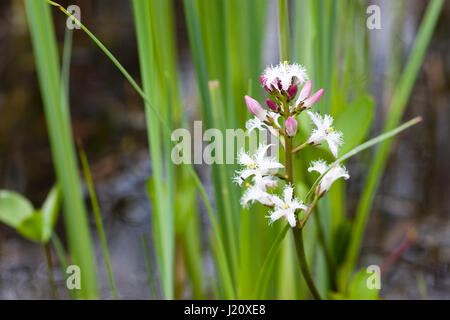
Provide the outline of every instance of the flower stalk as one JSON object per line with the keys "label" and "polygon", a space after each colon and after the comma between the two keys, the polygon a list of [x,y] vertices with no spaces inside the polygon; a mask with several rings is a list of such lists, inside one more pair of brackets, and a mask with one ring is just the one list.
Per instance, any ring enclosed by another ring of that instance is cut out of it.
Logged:
{"label": "flower stalk", "polygon": [[[268,109],[264,109],[260,103],[249,96],[245,96],[245,102],[249,111],[254,117],[246,122],[246,127],[248,131],[256,130],[267,131],[279,140],[284,148],[284,163],[279,163],[276,158],[266,155],[272,145],[261,144],[253,155],[241,151],[238,158],[239,162],[244,168],[237,171],[233,181],[245,189],[241,199],[241,205],[246,208],[251,204],[258,202],[270,209],[268,216],[271,224],[281,218],[285,219],[292,228],[294,235],[297,255],[302,274],[314,299],[322,299],[314,283],[305,255],[302,232],[319,199],[327,193],[334,181],[342,177],[347,180],[349,176],[344,166],[336,165],[325,174],[315,188],[315,197],[309,206],[298,200],[295,195],[293,154],[308,146],[314,147],[326,142],[329,147],[331,154],[337,158],[338,149],[343,143],[341,132],[337,131],[332,127],[333,119],[330,115],[322,115],[317,112],[311,112],[309,109],[320,100],[324,92],[322,88],[311,95],[312,85],[303,66],[285,61],[275,66],[268,66],[260,78],[262,87],[268,92],[269,98],[265,100]],[[301,129],[296,118],[302,111],[306,111],[315,126],[306,142],[294,148],[294,139]],[[324,161],[320,159],[312,162],[308,172],[315,171],[323,174],[329,168]],[[284,186],[281,196],[274,194],[279,182],[283,182]],[[305,211],[305,215],[300,218],[300,211]],[[284,174],[277,171],[284,168]]]}
{"label": "flower stalk", "polygon": [[[299,225],[299,228],[292,228],[295,240],[296,251],[301,271],[311,293],[316,300],[321,300],[321,296],[316,287],[309,268],[306,258],[303,240],[302,230],[307,220],[302,220]],[[286,136],[285,150],[286,174],[290,183],[293,184],[294,180],[293,170],[292,143],[293,138],[289,136]],[[307,212],[307,217],[310,215],[317,201],[318,197],[316,196]],[[287,104],[287,109],[289,114],[289,107]]]}

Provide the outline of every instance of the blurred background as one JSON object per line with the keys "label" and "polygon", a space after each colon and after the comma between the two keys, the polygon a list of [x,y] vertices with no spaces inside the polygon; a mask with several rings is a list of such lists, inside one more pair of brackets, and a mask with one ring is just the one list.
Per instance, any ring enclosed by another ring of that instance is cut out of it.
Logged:
{"label": "blurred background", "polygon": [[[381,265],[383,272],[381,297],[386,299],[423,298],[450,299],[450,165],[449,130],[450,112],[450,1],[446,1],[404,117],[423,116],[423,122],[397,137],[383,179],[376,196],[359,263],[363,266],[374,264]],[[70,85],[71,113],[74,133],[83,140],[90,163],[102,212],[118,289],[122,298],[143,299],[150,297],[140,235],[150,238],[152,207],[145,189],[146,180],[151,173],[142,100],[105,56],[81,30],[74,31]],[[25,195],[36,207],[42,203],[55,180],[54,171],[23,2],[12,0],[0,2],[0,189],[10,189]],[[376,105],[375,119],[370,136],[381,132],[383,117],[390,91],[383,79],[392,72],[388,63],[395,42],[402,43],[403,57],[407,58],[428,1],[414,0],[402,1],[379,0],[368,3],[380,5],[382,29],[369,31],[369,43],[371,75],[361,80],[369,82]],[[24,299],[49,298],[44,252],[41,246],[23,239],[8,227],[0,224],[0,299]],[[75,4],[82,8],[82,21],[108,47],[135,78],[139,79],[139,65],[131,3],[122,0],[60,1],[64,6]],[[182,72],[182,98],[189,108],[189,121],[201,119],[200,102],[190,52],[182,2],[175,1],[176,25],[179,65]],[[278,63],[276,16],[269,14],[267,24],[276,27],[268,28],[264,57],[267,63]],[[103,297],[109,297],[108,282],[92,215],[90,215]],[[352,176],[348,194],[350,209],[353,197],[358,195],[365,177],[362,168],[349,162],[348,166]],[[55,10],[53,14],[59,41],[62,47],[66,17]],[[404,21],[399,34],[392,13],[400,2],[404,3]],[[56,273],[57,283],[64,287],[63,274]],[[59,221],[56,231],[63,236],[64,226]],[[200,169],[201,175],[208,184],[208,171]],[[205,271],[213,277],[213,267],[207,263]],[[269,1],[269,10],[276,10],[276,1]]]}

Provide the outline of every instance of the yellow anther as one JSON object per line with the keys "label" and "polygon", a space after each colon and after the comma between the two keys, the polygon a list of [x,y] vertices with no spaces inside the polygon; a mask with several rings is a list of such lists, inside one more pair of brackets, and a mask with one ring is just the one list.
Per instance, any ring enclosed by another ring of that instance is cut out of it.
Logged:
{"label": "yellow anther", "polygon": [[285,71],[287,71],[288,60],[287,62],[285,59],[284,64]]}
{"label": "yellow anther", "polygon": [[327,130],[326,131],[327,134],[334,131],[334,129],[335,128],[331,127]]}
{"label": "yellow anther", "polygon": [[246,186],[246,187],[250,187],[250,185],[247,181]]}
{"label": "yellow anther", "polygon": [[289,206],[287,205],[289,204],[286,204],[284,206],[286,210]]}
{"label": "yellow anther", "polygon": [[249,167],[254,167],[254,165],[255,164],[251,163],[250,162]]}

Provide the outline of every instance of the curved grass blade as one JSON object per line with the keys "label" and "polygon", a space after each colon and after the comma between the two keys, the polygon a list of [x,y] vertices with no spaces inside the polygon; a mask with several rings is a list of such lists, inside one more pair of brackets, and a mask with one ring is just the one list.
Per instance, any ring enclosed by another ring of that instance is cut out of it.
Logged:
{"label": "curved grass blade", "polygon": [[317,178],[305,197],[304,201],[306,202],[313,193],[315,189],[323,177],[330,169],[339,164],[345,160],[355,155],[360,152],[394,136],[404,130],[420,122],[423,119],[420,117],[416,117],[400,126],[396,128],[378,136],[354,148],[339,158],[331,164],[329,166],[326,171]]}

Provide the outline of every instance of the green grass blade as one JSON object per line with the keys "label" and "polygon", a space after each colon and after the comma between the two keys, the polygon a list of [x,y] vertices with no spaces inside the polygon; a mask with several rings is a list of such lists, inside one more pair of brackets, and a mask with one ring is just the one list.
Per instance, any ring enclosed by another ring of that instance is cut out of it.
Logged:
{"label": "green grass blade", "polygon": [[258,299],[263,299],[265,296],[271,275],[274,267],[275,261],[281,247],[282,242],[290,228],[290,227],[287,223],[284,228],[279,233],[277,237],[273,243],[265,259],[262,267],[260,271],[259,276],[255,288],[254,296]]}
{"label": "green grass blade", "polygon": [[304,201],[305,203],[312,194],[313,194],[315,189],[323,177],[330,169],[351,157],[366,149],[371,147],[388,139],[394,136],[412,126],[418,123],[422,120],[421,117],[417,117],[409,121],[394,129],[384,133],[354,148],[342,156],[337,159],[331,164],[329,166],[326,171],[317,178],[305,197]]}
{"label": "green grass blade", "polygon": [[55,35],[49,6],[43,1],[26,0],[25,5],[37,68],[38,75],[51,144],[57,179],[62,189],[64,209],[64,219],[67,232],[70,251],[73,259],[73,263],[81,267],[81,297],[88,299],[98,298],[97,281],[94,256],[84,202],[81,193],[81,186],[72,136],[70,121],[62,93],[59,63]]}
{"label": "green grass blade", "polygon": [[[166,181],[163,176],[164,170],[162,153],[163,145],[161,138],[161,130],[157,115],[146,100],[145,103],[148,139],[152,163],[152,188],[155,194],[152,198],[153,208],[153,232],[156,255],[165,299],[174,299],[174,261],[175,247],[174,216],[170,206],[170,198],[168,194],[168,185],[170,177]],[[161,110],[167,114],[167,103],[159,92],[165,92],[165,85],[167,81],[163,70],[157,69],[158,65],[165,65],[162,63],[158,63],[161,58],[157,51],[155,43],[157,39],[153,36],[161,30],[154,30],[159,26],[154,15],[161,15],[160,8],[155,8],[156,2],[143,0],[133,0],[133,9],[135,20],[143,89],[144,94],[149,97],[159,105]],[[170,122],[163,119],[169,132],[171,126]]]}
{"label": "green grass blade", "polygon": [[153,271],[152,273],[151,261],[150,257],[148,244],[144,234],[142,234],[141,237],[141,241],[144,257],[145,262],[148,281],[149,288],[153,299],[158,299],[158,296]]}
{"label": "green grass blade", "polygon": [[95,220],[98,233],[102,248],[103,255],[111,292],[113,299],[118,299],[118,296],[111,261],[106,237],[102,221],[100,210],[92,176],[87,157],[80,139],[78,145],[79,154],[85,178],[87,184],[90,197]]}

